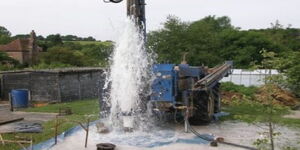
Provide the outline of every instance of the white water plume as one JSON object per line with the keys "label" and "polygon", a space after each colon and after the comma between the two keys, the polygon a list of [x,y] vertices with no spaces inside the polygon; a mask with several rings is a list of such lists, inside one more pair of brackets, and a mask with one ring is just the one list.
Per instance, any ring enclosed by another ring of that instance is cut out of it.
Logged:
{"label": "white water plume", "polygon": [[[152,65],[152,59],[145,49],[143,35],[139,31],[139,29],[136,25],[132,19],[127,19],[119,40],[116,42],[116,46],[113,52],[111,59],[111,64],[110,69],[106,83],[106,87],[109,88],[108,92],[107,100],[110,106],[110,116],[109,114],[110,121],[113,126],[118,126],[123,123],[123,125],[126,124],[125,119],[129,116],[132,118],[138,118],[141,111],[143,111],[141,107],[142,98],[146,97],[146,95],[151,91],[145,90],[149,84],[150,80],[150,69]],[[134,121],[130,122],[134,124]]]}

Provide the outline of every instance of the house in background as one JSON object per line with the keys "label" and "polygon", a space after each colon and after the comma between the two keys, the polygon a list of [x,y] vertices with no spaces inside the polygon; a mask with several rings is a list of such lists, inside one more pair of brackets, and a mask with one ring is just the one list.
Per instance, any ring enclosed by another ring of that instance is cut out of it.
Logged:
{"label": "house in background", "polygon": [[11,57],[14,59],[18,60],[21,64],[27,64],[29,65],[36,64],[38,60],[38,57],[39,53],[43,51],[43,49],[37,45],[36,36],[35,32],[33,30],[30,34],[30,37],[26,39],[17,39],[5,45],[0,45],[0,51],[5,52]]}

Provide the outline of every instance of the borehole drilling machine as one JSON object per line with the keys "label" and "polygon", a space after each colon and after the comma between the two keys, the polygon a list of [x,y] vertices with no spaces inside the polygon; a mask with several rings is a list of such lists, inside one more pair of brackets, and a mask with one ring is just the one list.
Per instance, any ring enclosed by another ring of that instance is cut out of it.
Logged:
{"label": "borehole drilling machine", "polygon": [[[177,116],[182,117],[185,125],[185,130],[187,133],[189,124],[198,125],[204,123],[209,123],[213,118],[215,113],[219,113],[221,110],[220,89],[220,85],[219,81],[224,77],[230,74],[233,66],[232,61],[227,61],[223,64],[212,68],[201,66],[189,66],[185,60],[185,55],[182,63],[178,65],[170,64],[155,64],[153,67],[153,72],[156,77],[151,86],[152,93],[148,101],[151,105],[151,108],[154,113],[159,114],[169,113],[174,114],[176,121]],[[146,38],[145,0],[127,0],[127,15],[134,19]],[[104,0],[104,2],[111,3],[119,3],[124,0]]]}

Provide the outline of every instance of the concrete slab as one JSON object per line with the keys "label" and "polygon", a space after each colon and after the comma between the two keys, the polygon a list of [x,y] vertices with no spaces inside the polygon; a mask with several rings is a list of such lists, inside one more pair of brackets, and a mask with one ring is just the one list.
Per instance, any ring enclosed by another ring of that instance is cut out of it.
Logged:
{"label": "concrete slab", "polygon": [[[199,138],[191,133],[185,133],[183,125],[176,125],[168,127],[165,131],[159,128],[155,129],[150,132],[138,132],[128,133],[112,132],[108,134],[99,134],[96,127],[92,126],[90,129],[88,147],[84,150],[95,150],[96,144],[103,143],[112,143],[117,145],[117,150],[245,150],[246,148],[225,144],[221,144],[217,147],[212,147],[208,144],[198,143],[192,141]],[[216,123],[204,126],[193,126],[194,129],[201,134],[212,134],[218,137],[223,137],[226,142],[249,147],[254,148],[253,142],[258,139],[262,138],[261,133],[267,132],[264,124],[250,124],[239,122],[226,121],[221,123]],[[277,149],[288,146],[300,149],[299,141],[300,133],[299,129],[280,126],[276,126],[276,132],[282,133],[276,139],[275,145]],[[83,129],[78,132],[74,133],[69,137],[68,137],[62,142],[60,142],[49,150],[80,150],[84,149],[84,138],[86,133]],[[153,143],[159,143],[165,141],[165,145],[150,147],[145,147],[142,145],[153,145]],[[181,139],[187,139],[185,140],[179,140]],[[174,134],[170,133],[174,132]]]}
{"label": "concrete slab", "polygon": [[59,114],[55,113],[46,113],[28,112],[21,112],[19,111],[15,112],[11,112],[10,109],[10,105],[6,104],[0,104],[0,121],[3,120],[8,120],[20,118],[24,118],[24,120],[3,125],[0,125],[0,133],[9,133],[13,132],[18,123],[41,123],[49,121],[55,119],[55,117]]}
{"label": "concrete slab", "polygon": [[15,122],[24,120],[25,119],[21,117],[15,118],[2,118],[0,115],[0,125],[2,125]]}
{"label": "concrete slab", "polygon": [[291,114],[283,116],[285,117],[283,118],[289,118],[296,119],[300,119],[300,110],[295,110],[297,111],[291,111]]}

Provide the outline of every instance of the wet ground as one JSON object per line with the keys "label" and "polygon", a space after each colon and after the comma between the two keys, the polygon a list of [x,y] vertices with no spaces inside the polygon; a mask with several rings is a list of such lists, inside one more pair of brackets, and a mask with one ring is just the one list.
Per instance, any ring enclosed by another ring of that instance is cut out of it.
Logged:
{"label": "wet ground", "polygon": [[[152,150],[239,150],[246,149],[219,143],[218,147],[212,147],[206,142],[200,139],[191,133],[184,133],[184,129],[182,125],[174,125],[169,128],[159,129],[153,130],[149,132],[140,132],[121,134],[122,133],[99,134],[96,131],[96,127],[92,127],[89,138],[87,150],[96,150],[96,144],[109,142],[117,145],[117,150],[143,150],[147,149]],[[256,139],[261,138],[260,132],[261,133],[267,130],[261,125],[251,125],[239,122],[228,122],[216,123],[205,126],[194,127],[196,131],[202,134],[208,133],[224,138],[226,142],[227,142],[250,147],[254,147],[253,143]],[[296,143],[300,141],[300,130],[286,127],[276,127],[276,132],[280,132],[281,134],[276,141],[276,145],[277,149],[287,146],[292,146],[300,149],[300,145]],[[54,147],[50,150],[80,150],[84,148],[85,133],[84,131],[80,131],[65,139],[65,140]]]}

